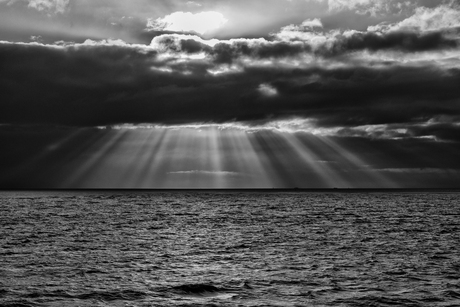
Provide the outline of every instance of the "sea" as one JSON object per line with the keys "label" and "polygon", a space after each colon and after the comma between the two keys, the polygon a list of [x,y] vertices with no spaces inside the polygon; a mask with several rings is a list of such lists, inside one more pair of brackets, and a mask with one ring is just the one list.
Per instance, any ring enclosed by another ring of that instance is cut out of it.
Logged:
{"label": "sea", "polygon": [[79,191],[0,191],[0,307],[60,306],[379,306],[460,306],[460,191],[358,191],[328,190],[322,191],[272,190],[143,190],[137,191],[105,190]]}

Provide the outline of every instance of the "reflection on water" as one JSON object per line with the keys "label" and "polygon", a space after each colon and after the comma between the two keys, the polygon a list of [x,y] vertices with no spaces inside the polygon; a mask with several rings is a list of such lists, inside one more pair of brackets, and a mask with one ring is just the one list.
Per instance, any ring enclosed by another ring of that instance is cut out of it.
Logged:
{"label": "reflection on water", "polygon": [[460,205],[458,193],[329,193],[210,192],[30,192],[1,192],[0,200],[0,306],[456,306],[460,305]]}

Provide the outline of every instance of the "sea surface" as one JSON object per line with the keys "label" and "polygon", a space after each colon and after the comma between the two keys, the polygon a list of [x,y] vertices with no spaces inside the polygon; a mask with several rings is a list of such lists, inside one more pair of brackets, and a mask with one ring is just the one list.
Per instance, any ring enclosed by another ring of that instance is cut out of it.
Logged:
{"label": "sea surface", "polygon": [[460,306],[460,192],[356,192],[184,191],[71,191],[11,192],[3,191],[0,195],[0,306],[280,306]]}

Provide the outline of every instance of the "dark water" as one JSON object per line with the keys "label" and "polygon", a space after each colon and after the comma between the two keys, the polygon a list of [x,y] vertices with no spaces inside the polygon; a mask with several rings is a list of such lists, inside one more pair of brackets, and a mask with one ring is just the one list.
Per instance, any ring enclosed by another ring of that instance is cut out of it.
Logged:
{"label": "dark water", "polygon": [[460,193],[368,193],[168,192],[119,192],[0,192],[0,306],[460,306]]}

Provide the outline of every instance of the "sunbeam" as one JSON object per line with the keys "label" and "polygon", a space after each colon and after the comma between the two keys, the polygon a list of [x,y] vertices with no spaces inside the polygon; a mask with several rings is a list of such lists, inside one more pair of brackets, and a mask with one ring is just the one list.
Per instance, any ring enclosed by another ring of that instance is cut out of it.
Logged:
{"label": "sunbeam", "polygon": [[288,143],[294,151],[304,162],[307,166],[311,168],[314,173],[321,179],[325,187],[335,188],[337,187],[344,188],[348,187],[347,181],[344,179],[342,174],[338,171],[333,169],[327,161],[321,160],[321,158],[310,149],[311,143],[307,145],[304,144],[299,140],[297,135],[292,134],[288,133],[284,133],[283,136]]}
{"label": "sunbeam", "polygon": [[144,188],[157,187],[153,185],[154,179],[152,177],[155,173],[160,162],[165,146],[166,142],[164,142],[168,131],[164,129],[156,130],[158,129],[147,130],[150,135],[149,143],[145,144],[146,149],[141,160],[138,161],[139,167],[139,172],[133,176],[138,178],[134,182],[134,186]]}
{"label": "sunbeam", "polygon": [[[77,158],[84,158],[84,160],[69,177],[63,184],[64,187],[69,186],[84,187],[88,187],[95,183],[100,187],[112,187],[110,182],[103,180],[106,178],[117,177],[116,171],[119,171],[117,165],[111,163],[123,139],[127,134],[128,130],[122,130],[120,131],[108,131],[103,138],[96,141],[86,150],[81,154],[83,155]],[[98,172],[101,177],[98,177]],[[96,180],[100,178],[101,180]]]}
{"label": "sunbeam", "polygon": [[267,188],[274,187],[276,183],[274,177],[270,174],[274,171],[269,167],[264,167],[263,163],[261,160],[261,154],[256,149],[250,137],[254,136],[243,131],[232,129],[225,130],[227,143],[224,147],[226,154],[226,158],[235,169],[237,173],[241,174],[244,177],[245,181],[241,180],[235,187],[248,187]]}
{"label": "sunbeam", "polygon": [[295,174],[291,168],[292,162],[295,157],[283,138],[278,134],[276,134],[271,131],[262,131],[254,134],[251,140],[258,153],[261,157],[261,160],[265,168],[269,170],[270,177],[273,180],[276,187],[296,187],[298,183],[295,178]]}
{"label": "sunbeam", "polygon": [[[32,168],[41,161],[50,161],[46,172],[63,188],[237,188],[361,188],[371,187],[394,188],[401,186],[396,183],[398,178],[402,178],[410,169],[402,169],[404,173],[397,173],[398,166],[391,168],[388,162],[395,158],[388,156],[382,163],[382,154],[365,145],[354,146],[366,150],[362,152],[354,151],[345,146],[341,138],[316,135],[304,132],[279,131],[273,128],[256,130],[250,127],[238,126],[197,125],[195,126],[122,126],[113,128],[84,130],[77,129],[53,142],[21,167],[17,167],[13,170]],[[56,151],[60,155],[61,159],[55,159]],[[36,172],[44,172],[41,168]]]}
{"label": "sunbeam", "polygon": [[331,151],[336,153],[340,160],[338,166],[339,164],[343,168],[345,172],[349,172],[349,175],[354,178],[349,178],[348,182],[354,182],[354,187],[372,187],[377,185],[384,188],[394,188],[398,187],[397,185],[383,174],[371,168],[370,163],[359,157],[359,155],[342,146],[331,138],[318,136],[317,139],[319,144],[323,145]]}

